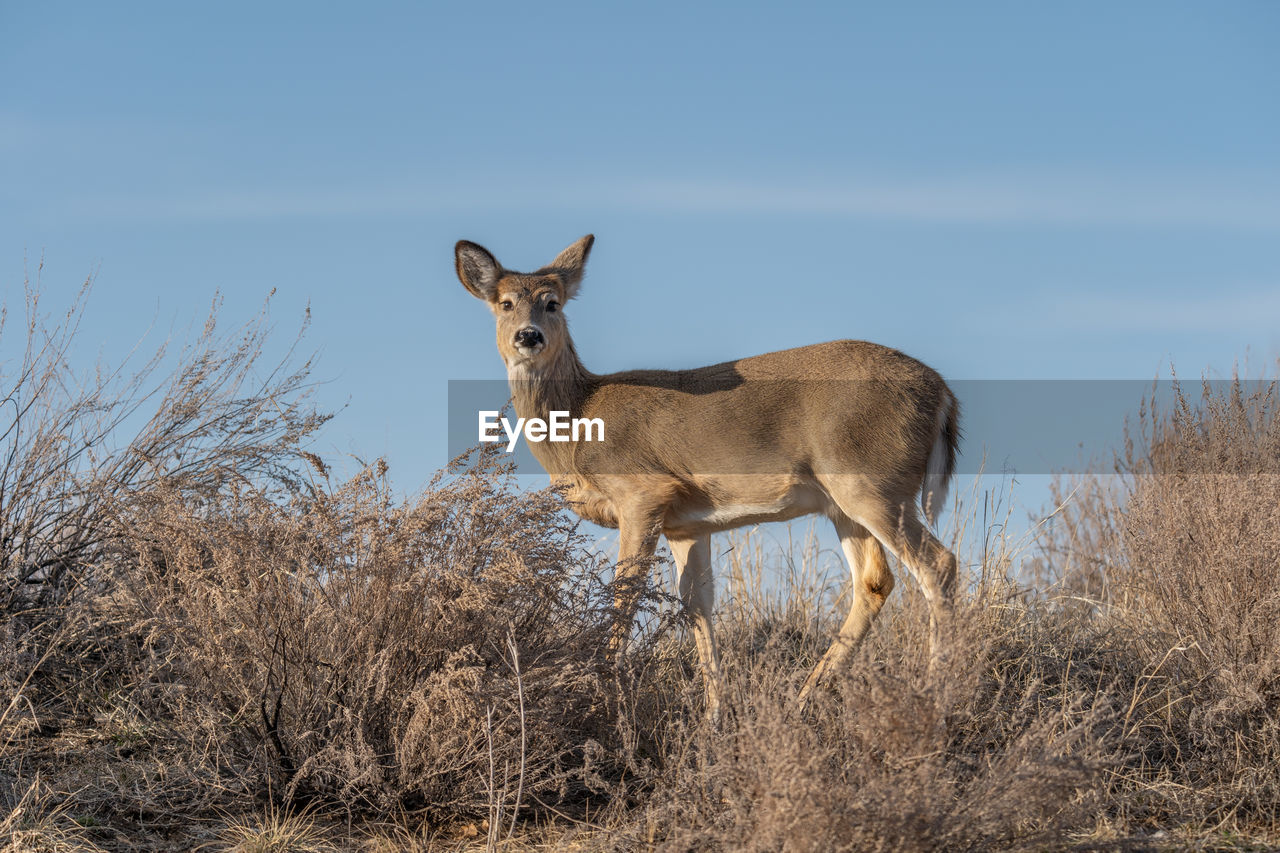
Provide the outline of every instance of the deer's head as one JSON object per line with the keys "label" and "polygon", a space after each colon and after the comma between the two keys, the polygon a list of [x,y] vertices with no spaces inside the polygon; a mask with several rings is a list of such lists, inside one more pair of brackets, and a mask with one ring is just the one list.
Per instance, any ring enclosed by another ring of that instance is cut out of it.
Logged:
{"label": "deer's head", "polygon": [[467,241],[458,242],[455,249],[457,274],[461,282],[470,293],[488,304],[496,319],[498,349],[510,373],[536,371],[540,366],[554,363],[569,342],[567,323],[562,312],[564,304],[577,294],[594,237],[588,234],[564,250],[549,264],[532,273],[520,273],[504,269],[490,252],[478,244]]}

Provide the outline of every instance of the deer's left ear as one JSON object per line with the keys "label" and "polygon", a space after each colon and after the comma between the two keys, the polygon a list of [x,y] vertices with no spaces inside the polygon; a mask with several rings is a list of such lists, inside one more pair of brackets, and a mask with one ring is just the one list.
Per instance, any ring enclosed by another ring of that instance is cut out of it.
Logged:
{"label": "deer's left ear", "polygon": [[564,284],[566,301],[576,296],[584,274],[586,262],[594,241],[594,235],[588,234],[562,251],[542,272],[557,274]]}

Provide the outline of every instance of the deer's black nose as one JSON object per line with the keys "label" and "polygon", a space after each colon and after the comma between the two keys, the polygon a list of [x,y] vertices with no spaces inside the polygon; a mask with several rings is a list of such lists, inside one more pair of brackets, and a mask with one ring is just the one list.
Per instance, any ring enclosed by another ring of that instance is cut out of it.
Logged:
{"label": "deer's black nose", "polygon": [[515,337],[515,342],[518,346],[530,348],[534,347],[543,343],[544,339],[542,332],[536,328],[532,327],[527,327],[516,332]]}

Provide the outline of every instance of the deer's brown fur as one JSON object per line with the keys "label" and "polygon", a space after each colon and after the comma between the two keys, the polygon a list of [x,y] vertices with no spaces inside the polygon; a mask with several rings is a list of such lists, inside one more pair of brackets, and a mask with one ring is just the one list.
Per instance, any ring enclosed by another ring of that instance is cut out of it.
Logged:
{"label": "deer's brown fur", "polygon": [[[819,513],[833,519],[853,575],[854,602],[839,635],[803,687],[801,699],[860,642],[895,584],[882,547],[889,547],[916,576],[933,608],[936,654],[938,621],[948,606],[956,570],[955,559],[920,521],[915,502],[921,497],[930,516],[943,503],[959,436],[957,401],[937,372],[901,352],[868,342],[847,340],[812,345],[688,370],[638,370],[602,375],[591,373],[578,358],[561,308],[577,294],[594,237],[588,235],[564,250],[550,265],[530,274],[507,271],[484,248],[464,240],[456,246],[457,272],[465,288],[488,304],[497,319],[497,346],[507,367],[518,417],[547,419],[553,410],[605,421],[605,442],[530,443],[531,449],[583,518],[620,531],[620,573],[635,572],[646,563],[665,534],[678,567],[680,592],[689,613],[708,682],[709,709],[718,712],[718,663],[712,625],[713,590],[709,534],[741,526]],[[620,599],[620,637],[630,631],[631,602]]]}

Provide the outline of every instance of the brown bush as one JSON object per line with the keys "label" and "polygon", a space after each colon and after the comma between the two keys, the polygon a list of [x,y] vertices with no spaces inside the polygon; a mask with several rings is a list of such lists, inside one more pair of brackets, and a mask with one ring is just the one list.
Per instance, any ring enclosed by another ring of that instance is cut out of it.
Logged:
{"label": "brown bush", "polygon": [[[666,748],[667,760],[642,809],[626,817],[612,843],[624,850],[644,841],[663,849],[786,850],[985,850],[1064,844],[1067,837],[1092,830],[1101,773],[1118,762],[1120,698],[1107,690],[1096,640],[1079,623],[1067,623],[1026,604],[1007,581],[979,583],[963,599],[948,632],[950,650],[940,666],[929,668],[928,611],[921,597],[909,589],[885,614],[844,675],[803,714],[795,705],[796,690],[835,627],[826,619],[826,631],[814,631],[813,573],[806,568],[792,578],[809,580],[771,596],[733,584],[723,616],[727,717],[718,728],[700,722],[686,727]],[[805,590],[805,596],[785,597],[787,591]]]}
{"label": "brown bush", "polygon": [[[612,618],[612,590],[602,577],[606,562],[583,555],[583,541],[554,491],[517,492],[491,449],[454,477],[439,477],[424,493],[404,503],[394,499],[380,463],[331,492],[320,489],[284,504],[243,488],[194,502],[179,495],[156,495],[141,507],[129,531],[143,559],[137,594],[149,614],[144,625],[157,661],[187,693],[182,707],[193,743],[216,743],[240,773],[256,775],[286,798],[321,795],[365,813],[388,815],[423,808],[433,815],[484,813],[500,804],[508,816],[537,802],[557,805],[616,783],[633,760],[624,737],[619,675],[606,651]],[[632,653],[643,658],[654,637],[646,632]]]}
{"label": "brown bush", "polygon": [[[200,810],[221,794],[209,767],[188,766],[161,739],[167,721],[148,717],[136,700],[133,681],[138,641],[122,608],[120,580],[134,580],[137,564],[119,525],[158,489],[193,501],[222,493],[233,484],[255,484],[261,491],[283,495],[307,487],[296,466],[306,439],[328,419],[310,405],[309,363],[294,366],[292,348],[274,365],[264,358],[270,330],[266,308],[246,325],[225,334],[217,323],[218,299],[198,336],[184,347],[161,346],[142,360],[78,371],[70,360],[89,295],[88,282],[61,315],[44,310],[38,281],[27,286],[22,322],[0,310],[0,527],[0,810],[25,808],[35,790],[57,815],[75,805],[86,824],[100,811],[171,817],[175,807]],[[149,740],[156,740],[154,754],[141,762],[130,756]],[[106,768],[98,738],[125,767]],[[54,773],[65,788],[54,791],[41,769]],[[132,781],[121,785],[114,772]]]}
{"label": "brown bush", "polygon": [[306,367],[262,370],[266,318],[229,337],[210,326],[172,365],[160,354],[131,377],[116,369],[80,377],[66,364],[78,308],[63,322],[45,322],[31,296],[23,357],[5,364],[6,420],[0,481],[0,805],[0,844],[13,848],[173,849],[220,841],[245,847],[288,836],[322,849],[522,844],[600,849],[893,850],[1268,845],[1280,842],[1279,798],[1280,434],[1272,392],[1244,385],[1179,396],[1169,410],[1145,409],[1114,481],[1080,482],[1048,522],[1037,560],[1039,590],[1017,582],[1021,560],[981,500],[960,507],[958,525],[968,568],[944,659],[929,667],[927,609],[905,572],[879,623],[847,667],[802,713],[793,696],[834,632],[848,590],[844,563],[809,540],[773,547],[752,531],[732,538],[718,619],[725,677],[723,718],[716,727],[705,719],[701,676],[673,600],[643,589],[645,622],[621,660],[604,653],[613,615],[609,561],[591,551],[554,491],[520,492],[493,452],[479,454],[411,497],[396,496],[380,463],[337,485],[302,442],[324,420],[308,406]]}
{"label": "brown bush", "polygon": [[1133,683],[1128,721],[1143,748],[1122,806],[1154,820],[1273,827],[1280,821],[1280,589],[1280,423],[1274,383],[1236,380],[1225,385],[1205,382],[1196,396],[1177,383],[1168,409],[1144,406],[1125,455],[1116,463],[1120,476],[1109,484],[1087,483],[1048,542],[1048,561],[1072,588],[1095,595],[1102,617],[1130,646],[1124,670]]}
{"label": "brown bush", "polygon": [[[252,322],[225,335],[218,332],[217,299],[200,335],[172,357],[167,341],[137,365],[100,365],[81,375],[67,363],[90,294],[88,282],[61,318],[42,313],[39,284],[28,286],[18,359],[0,363],[0,397],[6,417],[0,426],[0,609],[9,614],[34,608],[50,612],[69,604],[68,597],[83,585],[93,589],[96,570],[111,562],[116,516],[135,495],[160,486],[190,495],[213,495],[230,483],[248,480],[264,487],[299,488],[296,460],[304,441],[328,419],[310,407],[309,363],[291,367],[292,351],[276,366],[262,363],[269,330],[266,308]],[[8,347],[14,344],[6,310],[0,312],[0,338]]]}

